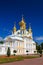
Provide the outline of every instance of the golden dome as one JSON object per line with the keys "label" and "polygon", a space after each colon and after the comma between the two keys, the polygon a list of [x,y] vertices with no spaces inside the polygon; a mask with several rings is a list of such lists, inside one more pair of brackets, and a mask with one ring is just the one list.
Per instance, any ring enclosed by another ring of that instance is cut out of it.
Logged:
{"label": "golden dome", "polygon": [[24,21],[23,16],[21,22],[19,22],[19,24],[21,28],[22,29],[24,29],[22,30],[26,29],[26,23]]}
{"label": "golden dome", "polygon": [[24,22],[23,16],[21,22],[19,22],[20,26],[22,26],[27,23]]}
{"label": "golden dome", "polygon": [[19,26],[23,26],[25,23],[23,19],[19,24],[21,25]]}

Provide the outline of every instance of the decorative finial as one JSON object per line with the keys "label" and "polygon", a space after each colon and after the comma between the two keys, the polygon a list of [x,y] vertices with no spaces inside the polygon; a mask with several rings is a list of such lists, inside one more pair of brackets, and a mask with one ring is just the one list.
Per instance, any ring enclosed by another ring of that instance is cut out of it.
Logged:
{"label": "decorative finial", "polygon": [[16,32],[16,22],[14,22],[13,34]]}
{"label": "decorative finial", "polygon": [[22,18],[21,22],[24,23],[25,23],[24,19],[24,15],[22,13]]}
{"label": "decorative finial", "polygon": [[30,22],[29,25],[29,33],[32,33],[31,24]]}
{"label": "decorative finial", "polygon": [[29,23],[29,27],[31,30],[31,23]]}
{"label": "decorative finial", "polygon": [[16,22],[14,22],[14,27],[16,27]]}
{"label": "decorative finial", "polygon": [[23,13],[22,15],[22,21],[23,19]]}

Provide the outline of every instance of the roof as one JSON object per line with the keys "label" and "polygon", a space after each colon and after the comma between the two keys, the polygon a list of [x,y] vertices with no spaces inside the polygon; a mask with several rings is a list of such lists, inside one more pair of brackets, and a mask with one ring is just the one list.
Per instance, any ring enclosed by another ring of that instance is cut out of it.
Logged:
{"label": "roof", "polygon": [[6,38],[5,37],[4,41],[12,41],[17,40],[22,41],[24,40],[20,37],[18,37],[14,36],[14,37],[11,36]]}
{"label": "roof", "polygon": [[11,37],[11,39],[16,40],[24,41],[23,40],[23,39],[19,37]]}

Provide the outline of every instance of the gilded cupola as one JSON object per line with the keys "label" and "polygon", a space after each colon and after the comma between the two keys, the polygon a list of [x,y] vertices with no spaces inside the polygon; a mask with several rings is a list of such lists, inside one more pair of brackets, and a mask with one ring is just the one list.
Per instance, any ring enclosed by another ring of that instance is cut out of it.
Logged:
{"label": "gilded cupola", "polygon": [[26,28],[26,24],[23,17],[22,18],[21,22],[20,23],[19,21],[20,29],[25,30]]}

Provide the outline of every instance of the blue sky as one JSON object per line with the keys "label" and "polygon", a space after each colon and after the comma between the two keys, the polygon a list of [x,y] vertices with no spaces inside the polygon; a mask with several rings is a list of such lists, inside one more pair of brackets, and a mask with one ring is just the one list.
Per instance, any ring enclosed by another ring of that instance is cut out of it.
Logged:
{"label": "blue sky", "polygon": [[28,30],[29,24],[30,23],[31,23],[33,34],[34,40],[40,43],[41,42],[43,42],[43,0],[0,0],[0,37],[4,38],[9,35],[10,35],[14,25],[14,22],[16,22],[16,26],[18,30],[20,27],[19,26],[19,22],[20,22],[22,18],[22,14],[23,14],[25,21],[27,24],[26,23],[27,27]]}

